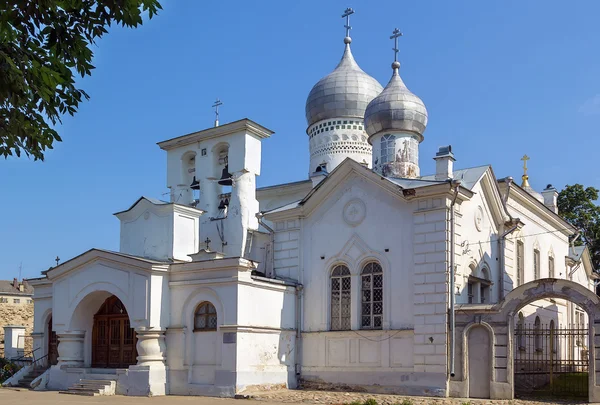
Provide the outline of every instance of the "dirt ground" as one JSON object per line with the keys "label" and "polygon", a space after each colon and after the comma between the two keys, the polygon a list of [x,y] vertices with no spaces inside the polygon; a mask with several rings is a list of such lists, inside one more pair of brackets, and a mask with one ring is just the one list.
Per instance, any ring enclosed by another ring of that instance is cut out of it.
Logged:
{"label": "dirt ground", "polygon": [[245,403],[264,402],[274,405],[280,405],[294,403],[335,404],[348,404],[354,401],[363,401],[373,397],[379,405],[401,404],[406,398],[414,405],[462,405],[468,403],[475,405],[491,404],[496,405],[537,405],[570,404],[577,403],[572,401],[544,402],[516,400],[511,401],[489,400],[475,400],[440,398],[408,397],[389,395],[319,391],[291,391],[285,390],[251,394],[252,398],[248,400],[243,400],[227,398],[168,396],[147,398],[147,397],[109,396],[90,397],[60,394],[53,391],[32,391],[9,388],[1,388],[0,393],[0,404],[37,405],[55,405],[67,403],[80,404],[116,404],[132,405],[175,404],[206,405],[210,404],[223,405],[241,405]]}

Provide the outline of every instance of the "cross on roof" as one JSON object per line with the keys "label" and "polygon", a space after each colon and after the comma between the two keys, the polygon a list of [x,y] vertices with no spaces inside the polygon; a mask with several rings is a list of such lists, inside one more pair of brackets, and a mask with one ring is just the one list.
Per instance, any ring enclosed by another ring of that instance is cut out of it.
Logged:
{"label": "cross on roof", "polygon": [[220,107],[223,103],[218,97],[212,106],[213,107],[215,108],[215,127],[219,125],[219,105]]}
{"label": "cross on roof", "polygon": [[354,10],[351,8],[347,8],[342,16],[342,18],[346,18],[346,23],[344,26],[346,29],[346,37],[349,37],[350,35],[350,31],[352,28],[350,25],[350,15],[354,13]]}
{"label": "cross on roof", "polygon": [[523,163],[524,175],[527,175],[527,169],[528,171],[527,165],[527,161],[531,159],[525,154],[520,160],[521,160],[525,163]]}
{"label": "cross on roof", "polygon": [[399,30],[398,28],[395,28],[391,37],[390,35],[390,39],[394,39],[394,48],[392,48],[394,52],[394,61],[397,61],[397,55],[399,51],[398,46],[398,37],[402,36],[403,35]]}

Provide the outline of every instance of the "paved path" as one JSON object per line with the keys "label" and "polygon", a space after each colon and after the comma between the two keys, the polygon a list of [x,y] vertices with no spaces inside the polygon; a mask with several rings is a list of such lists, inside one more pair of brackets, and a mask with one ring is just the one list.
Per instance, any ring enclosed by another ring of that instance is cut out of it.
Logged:
{"label": "paved path", "polygon": [[348,404],[354,401],[362,402],[369,398],[373,398],[381,405],[402,404],[405,399],[410,400],[405,404],[420,405],[462,405],[470,402],[471,405],[538,405],[573,404],[573,401],[563,402],[542,402],[515,400],[511,401],[489,400],[475,400],[440,398],[410,397],[356,393],[317,391],[275,391],[258,394],[254,394],[254,400],[242,400],[206,397],[190,396],[137,397],[117,396],[106,396],[90,397],[60,394],[53,391],[32,391],[9,388],[0,388],[0,404],[15,405],[55,405],[67,403],[78,404],[95,404],[160,405],[164,404],[189,405],[261,405],[257,402],[262,402],[272,405],[286,405],[292,403],[334,404]]}

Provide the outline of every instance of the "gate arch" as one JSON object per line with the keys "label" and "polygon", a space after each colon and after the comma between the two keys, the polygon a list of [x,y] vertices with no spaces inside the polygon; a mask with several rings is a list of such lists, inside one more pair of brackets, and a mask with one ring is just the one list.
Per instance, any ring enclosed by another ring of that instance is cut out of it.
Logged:
{"label": "gate arch", "polygon": [[589,392],[588,397],[590,402],[600,402],[600,388],[597,384],[600,380],[600,359],[595,355],[596,349],[595,341],[600,341],[600,298],[595,293],[572,281],[559,279],[547,278],[532,281],[519,286],[507,294],[504,300],[495,305],[494,309],[498,311],[499,319],[506,322],[511,339],[508,340],[507,354],[509,354],[509,358],[507,374],[514,397],[514,364],[515,324],[514,320],[520,309],[536,301],[547,298],[563,299],[572,302],[586,311],[589,317],[589,335],[590,349],[588,354],[589,370]]}

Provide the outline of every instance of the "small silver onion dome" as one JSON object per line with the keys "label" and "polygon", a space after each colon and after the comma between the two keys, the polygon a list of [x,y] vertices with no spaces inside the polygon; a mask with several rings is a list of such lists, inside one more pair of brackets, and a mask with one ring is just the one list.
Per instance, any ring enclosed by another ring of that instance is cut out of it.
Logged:
{"label": "small silver onion dome", "polygon": [[309,127],[320,120],[346,117],[363,119],[367,104],[380,93],[383,88],[380,83],[360,68],[353,57],[350,47],[351,38],[347,36],[344,40],[346,46],[342,59],[334,70],[315,84],[308,96],[306,103],[306,118]]}
{"label": "small silver onion dome", "polygon": [[423,134],[426,128],[428,117],[427,111],[425,106],[421,99],[410,91],[403,82],[399,74],[400,63],[396,61],[392,64],[393,72],[392,77],[383,91],[369,103],[366,109],[364,117],[364,121],[366,132],[370,136],[383,131],[400,130],[414,133],[419,137],[419,141],[423,141]]}

